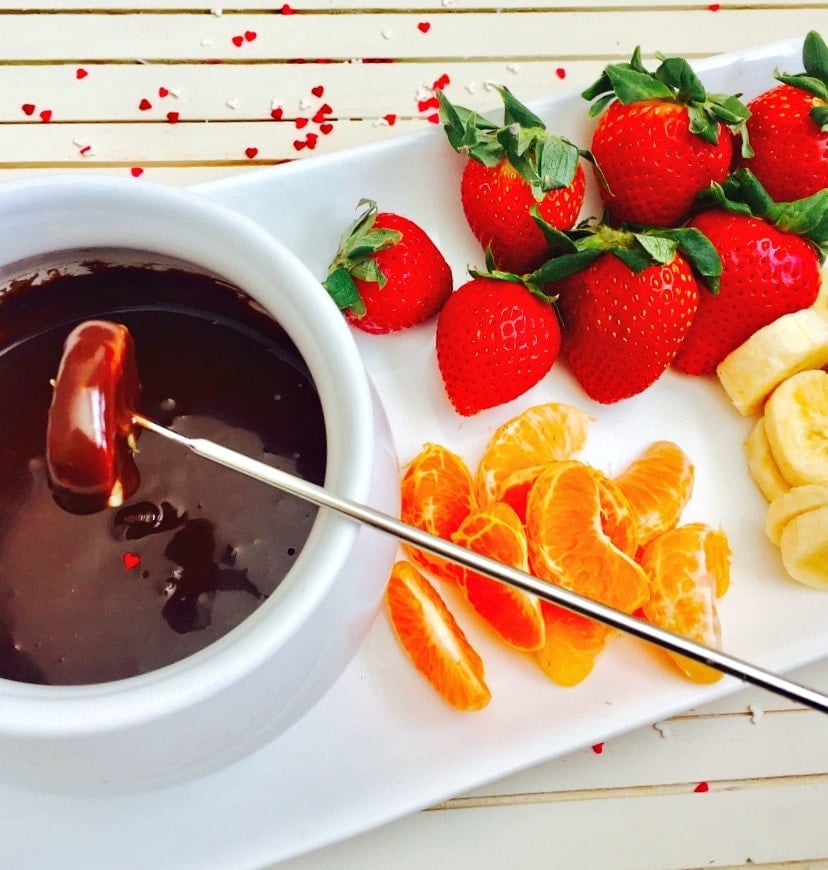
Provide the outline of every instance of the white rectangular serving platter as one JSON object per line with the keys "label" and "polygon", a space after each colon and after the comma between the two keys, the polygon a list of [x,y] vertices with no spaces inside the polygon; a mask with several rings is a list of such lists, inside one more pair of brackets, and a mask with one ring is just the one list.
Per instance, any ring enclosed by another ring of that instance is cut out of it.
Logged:
{"label": "white rectangular serving platter", "polygon": [[[5,867],[99,866],[115,861],[119,867],[200,866],[213,868],[262,866],[356,834],[528,766],[599,742],[733,692],[740,684],[729,677],[712,686],[697,686],[676,675],[652,647],[623,636],[609,648],[587,680],[571,690],[555,687],[529,659],[505,648],[453,597],[448,602],[484,659],[493,700],[483,712],[461,715],[447,707],[402,656],[383,612],[343,677],[303,720],[264,750],[221,772],[180,787],[113,796],[34,794],[0,786],[3,827],[0,856]],[[785,578],[778,552],[763,533],[765,503],[748,477],[741,445],[752,423],[736,414],[714,379],[692,379],[669,372],[645,394],[607,408],[588,401],[561,366],[523,398],[466,420],[454,414],[443,392],[434,356],[434,325],[430,324],[394,337],[355,336],[360,350],[389,416],[401,464],[412,458],[426,441],[439,441],[464,456],[473,468],[493,428],[529,405],[553,400],[574,403],[595,416],[583,458],[615,474],[653,439],[672,439],[683,447],[697,465],[696,487],[683,518],[721,525],[730,537],[733,553],[732,585],[720,607],[726,651],[765,668],[785,672],[828,654],[828,597]],[[459,286],[468,264],[483,265],[480,250],[467,231],[459,203],[460,158],[451,151],[440,128],[418,134],[203,185],[196,190],[253,218],[293,250],[322,279],[342,229],[352,220],[359,198],[374,198],[382,210],[398,211],[421,224],[448,258]],[[709,89],[751,96],[773,85],[773,68],[801,69],[801,43],[797,40],[715,58],[696,65]],[[588,147],[587,103],[576,96],[532,105],[550,129]]]}

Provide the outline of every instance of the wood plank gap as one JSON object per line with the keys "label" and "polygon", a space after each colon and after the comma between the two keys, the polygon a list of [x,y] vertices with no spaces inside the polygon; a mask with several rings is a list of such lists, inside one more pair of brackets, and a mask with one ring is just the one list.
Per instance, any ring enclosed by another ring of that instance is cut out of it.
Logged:
{"label": "wood plank gap", "polygon": [[[699,786],[699,782],[684,782],[618,787],[605,787],[567,790],[556,792],[541,792],[454,798],[428,808],[426,812],[465,809],[474,809],[578,801],[660,796],[693,793]],[[828,772],[820,773],[705,781],[708,792],[726,792],[752,789],[818,785],[828,783]]]}

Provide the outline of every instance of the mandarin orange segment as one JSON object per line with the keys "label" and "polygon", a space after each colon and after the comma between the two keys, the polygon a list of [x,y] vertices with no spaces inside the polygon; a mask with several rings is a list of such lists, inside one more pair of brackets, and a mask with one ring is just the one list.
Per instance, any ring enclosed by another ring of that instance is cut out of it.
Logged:
{"label": "mandarin orange segment", "polygon": [[501,481],[496,496],[496,501],[508,504],[518,515],[521,521],[525,523],[526,507],[529,493],[535,481],[545,466],[533,466],[512,472]]}
{"label": "mandarin orange segment", "polygon": [[[467,569],[461,569],[463,578],[461,582],[466,599],[475,611],[486,621],[507,644],[521,650],[530,651],[540,648],[544,641],[544,626],[539,600],[534,596]],[[495,502],[470,515],[452,536],[454,542],[471,550],[523,571],[528,571],[528,554],[526,537],[522,522],[514,510],[505,503]]]}
{"label": "mandarin orange segment", "polygon": [[[643,609],[645,618],[654,624],[715,649],[721,649],[721,629],[715,600],[729,587],[730,552],[727,536],[722,532],[702,523],[691,523],[663,532],[651,541],[641,554],[640,561],[651,582],[651,596]],[[720,679],[721,673],[688,657],[668,651],[668,655],[685,675],[695,682],[710,683]]]}
{"label": "mandarin orange segment", "polygon": [[641,566],[614,544],[602,527],[600,492],[595,470],[583,463],[572,460],[550,464],[537,479],[529,495],[526,524],[531,569],[536,576],[628,613],[640,607],[648,597],[648,579]]}
{"label": "mandarin orange segment", "polygon": [[561,403],[548,403],[531,407],[499,427],[492,435],[485,449],[477,470],[476,479],[478,501],[482,505],[494,500],[502,481],[513,472],[534,466],[541,466],[554,461],[568,458],[583,448],[586,441],[588,425],[592,417],[574,406]]}
{"label": "mandarin orange segment", "polygon": [[[461,457],[438,444],[429,443],[406,467],[401,483],[401,520],[449,541],[464,519],[475,509],[474,485],[470,471]],[[413,561],[444,579],[456,582],[458,569],[454,564],[406,544],[404,548]]]}
{"label": "mandarin orange segment", "polygon": [[550,603],[543,600],[541,604],[545,627],[545,642],[543,647],[535,653],[535,659],[543,671],[558,685],[571,687],[584,680],[592,670],[596,660],[612,639],[618,635],[618,630]]}
{"label": "mandarin orange segment", "polygon": [[694,479],[694,465],[678,445],[669,441],[658,441],[646,448],[615,480],[630,504],[637,521],[639,546],[643,547],[658,534],[676,526],[682,511],[691,496]]}
{"label": "mandarin orange segment", "polygon": [[385,597],[392,626],[403,649],[416,668],[451,706],[462,711],[473,711],[486,707],[492,695],[485,682],[483,661],[471,645],[437,591],[415,567],[408,562],[400,561],[393,566]]}
{"label": "mandarin orange segment", "polygon": [[598,487],[601,510],[601,523],[603,529],[615,546],[627,554],[634,557],[638,549],[638,522],[627,497],[615,481],[598,471],[594,470]]}

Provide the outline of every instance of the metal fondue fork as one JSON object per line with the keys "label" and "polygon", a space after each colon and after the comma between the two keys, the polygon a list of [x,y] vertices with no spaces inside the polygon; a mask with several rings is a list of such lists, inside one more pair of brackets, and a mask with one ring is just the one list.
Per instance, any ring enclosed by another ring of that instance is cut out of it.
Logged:
{"label": "metal fondue fork", "polygon": [[828,714],[828,695],[794,682],[723,652],[696,642],[556,585],[541,580],[525,572],[510,567],[405,523],[394,517],[357,502],[336,495],[318,485],[248,457],[205,439],[185,437],[139,414],[133,414],[133,421],[138,426],[180,444],[200,456],[307,501],[383,531],[403,541],[491,578],[671,651],[685,656],[734,677]]}

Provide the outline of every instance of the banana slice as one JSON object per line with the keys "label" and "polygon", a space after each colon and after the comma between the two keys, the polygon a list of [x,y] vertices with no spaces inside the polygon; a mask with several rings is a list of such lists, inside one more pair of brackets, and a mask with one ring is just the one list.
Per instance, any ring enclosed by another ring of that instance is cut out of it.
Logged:
{"label": "banana slice", "polygon": [[828,483],[828,371],[812,370],[798,373],[787,379],[772,393],[765,407],[765,427],[772,454],[785,480],[792,486],[810,483]]}
{"label": "banana slice", "polygon": [[817,309],[828,310],[828,270],[824,270],[821,275],[821,283],[819,292],[815,301],[812,306]]}
{"label": "banana slice", "polygon": [[828,504],[800,514],[786,523],[781,533],[780,546],[783,563],[790,576],[799,582],[818,589],[828,590]]}
{"label": "banana slice", "polygon": [[759,330],[726,357],[717,368],[718,377],[724,389],[738,410],[745,415],[757,413],[773,390],[790,376],[804,370],[819,369],[828,364],[828,305],[824,308],[807,308],[781,317]]}
{"label": "banana slice", "polygon": [[779,545],[783,530],[789,521],[803,513],[824,506],[828,506],[828,484],[806,484],[791,489],[771,501],[766,516],[766,533],[774,544]]}
{"label": "banana slice", "polygon": [[781,472],[773,456],[767,437],[764,418],[760,418],[753,427],[744,444],[749,471],[755,483],[767,501],[771,502],[788,491],[790,487]]}

